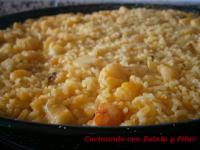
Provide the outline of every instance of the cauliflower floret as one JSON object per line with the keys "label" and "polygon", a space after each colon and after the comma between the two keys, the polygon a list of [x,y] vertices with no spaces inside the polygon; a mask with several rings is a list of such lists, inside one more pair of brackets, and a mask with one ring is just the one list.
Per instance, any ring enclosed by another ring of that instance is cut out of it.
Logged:
{"label": "cauliflower floret", "polygon": [[125,81],[127,81],[129,77],[129,73],[128,72],[124,67],[117,63],[113,63],[106,65],[101,71],[99,77],[99,79],[100,87],[105,88],[103,87],[111,88],[115,88],[119,86]]}
{"label": "cauliflower floret", "polygon": [[57,102],[53,99],[49,99],[47,102],[47,103],[45,107],[45,111],[47,115],[47,117],[50,122],[50,123],[57,124],[64,124],[68,123],[68,124],[73,122],[74,120],[74,118],[72,114],[68,108],[62,104],[61,104]]}
{"label": "cauliflower floret", "polygon": [[122,100],[130,101],[140,94],[141,94],[142,90],[142,85],[137,83],[131,82],[130,81],[128,82],[121,83],[123,84],[118,88],[117,89],[114,94],[117,99]]}
{"label": "cauliflower floret", "polygon": [[178,71],[171,67],[166,65],[160,65],[159,68],[160,73],[164,81],[166,82],[177,79],[178,77]]}

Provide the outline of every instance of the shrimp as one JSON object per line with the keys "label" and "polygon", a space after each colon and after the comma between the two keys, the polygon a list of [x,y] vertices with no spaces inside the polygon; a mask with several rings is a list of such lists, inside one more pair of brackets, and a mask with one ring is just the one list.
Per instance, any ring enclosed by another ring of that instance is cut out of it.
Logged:
{"label": "shrimp", "polygon": [[112,104],[108,103],[102,103],[104,104],[100,104],[95,113],[94,122],[96,126],[114,126],[118,125],[123,121],[124,117],[123,112],[116,106]]}

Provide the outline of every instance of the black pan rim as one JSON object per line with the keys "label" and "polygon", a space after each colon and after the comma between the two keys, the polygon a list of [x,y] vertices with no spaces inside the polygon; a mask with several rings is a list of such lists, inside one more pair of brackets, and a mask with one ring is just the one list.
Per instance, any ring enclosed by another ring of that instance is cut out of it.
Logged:
{"label": "black pan rim", "polygon": [[200,14],[200,8],[194,5],[190,5],[186,6],[182,5],[178,5],[162,4],[163,5],[158,4],[154,4],[136,3],[103,3],[101,4],[85,4],[71,5],[56,7],[48,7],[39,9],[24,11],[0,16],[0,30],[9,27],[14,22],[22,22],[27,19],[35,19],[44,16],[48,16],[55,15],[59,13],[91,13],[96,11],[107,10],[111,10],[119,8],[120,6],[124,6],[130,8],[147,8],[152,9],[150,8],[157,9],[162,9],[160,10],[171,9],[178,10],[187,12],[191,12],[195,13]]}
{"label": "black pan rim", "polygon": [[200,119],[196,119],[184,121],[176,122],[166,123],[151,125],[139,125],[133,126],[135,125],[127,126],[96,126],[80,125],[76,125],[58,124],[51,124],[35,122],[20,120],[3,117],[0,117],[0,126],[4,124],[8,124],[6,125],[11,128],[12,127],[12,123],[16,123],[17,125],[22,124],[24,124],[28,126],[32,125],[39,126],[47,127],[60,128],[86,128],[84,129],[93,128],[100,128],[117,129],[122,128],[120,129],[129,128],[133,128],[137,129],[142,128],[151,128],[163,126],[171,126],[176,127],[174,126],[179,126],[187,124],[194,124],[199,123],[200,126]]}
{"label": "black pan rim", "polygon": [[[162,9],[160,10],[166,9],[170,9],[179,10],[187,12],[191,12],[200,14],[200,9],[194,6],[185,6],[163,5],[155,4],[133,3],[104,3],[102,4],[91,4],[77,5],[73,5],[58,7],[53,7],[34,10],[11,14],[3,16],[0,17],[0,29],[5,29],[5,28],[10,26],[13,22],[22,22],[27,19],[34,18],[38,18],[44,16],[57,15],[55,14],[62,13],[90,13],[103,10],[111,10],[119,8],[121,6],[125,6],[129,8],[147,8]],[[78,132],[84,129],[85,130],[96,131],[97,129],[100,130],[108,131],[113,130],[118,130],[125,131],[123,130],[142,129],[157,128],[164,127],[162,128],[175,127],[179,127],[187,125],[200,125],[200,119],[190,120],[178,122],[166,123],[153,125],[135,126],[115,126],[109,127],[105,126],[101,127],[92,126],[72,125],[50,124],[46,124],[35,122],[31,122],[13,119],[4,117],[0,117],[0,126],[2,127],[13,128],[27,128],[34,127],[37,129],[41,128],[42,129],[48,129],[46,128],[53,129],[70,129],[77,130],[77,133]]]}

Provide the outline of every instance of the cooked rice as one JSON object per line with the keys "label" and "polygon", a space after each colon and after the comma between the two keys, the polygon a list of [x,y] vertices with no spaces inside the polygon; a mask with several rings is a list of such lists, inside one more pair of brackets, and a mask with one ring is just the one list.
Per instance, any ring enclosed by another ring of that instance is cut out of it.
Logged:
{"label": "cooked rice", "polygon": [[119,10],[95,12],[91,14],[61,14],[53,16],[46,16],[35,20],[29,19],[22,23],[16,23],[4,30],[0,30],[0,111],[1,115],[17,119],[37,122],[57,124],[104,125],[144,125],[166,123],[200,118],[200,17],[196,14],[172,10],[158,10],[141,8],[133,9],[128,9],[122,6]]}

